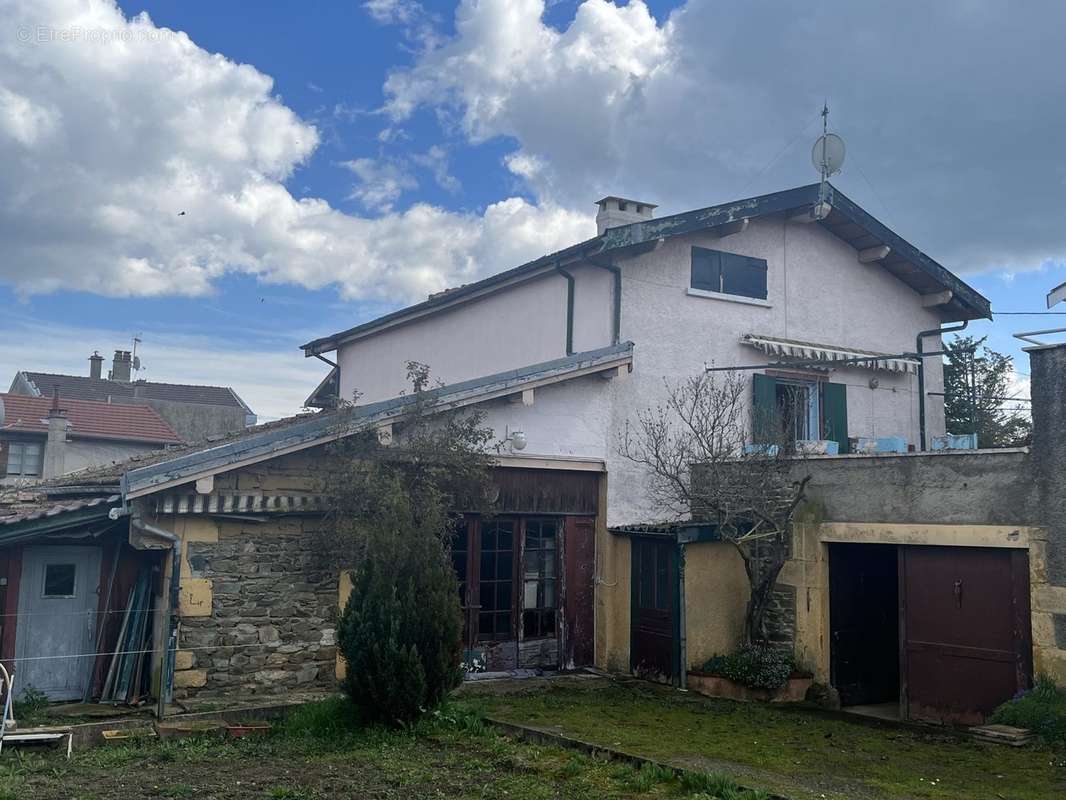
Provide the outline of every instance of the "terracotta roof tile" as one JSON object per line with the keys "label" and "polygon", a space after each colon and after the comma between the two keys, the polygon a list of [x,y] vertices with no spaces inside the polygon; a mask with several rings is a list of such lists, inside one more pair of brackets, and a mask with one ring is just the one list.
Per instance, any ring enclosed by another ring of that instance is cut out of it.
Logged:
{"label": "terracotta roof tile", "polygon": [[[60,408],[65,409],[70,423],[67,434],[73,438],[92,438],[164,444],[179,444],[183,441],[160,415],[148,405],[117,404],[67,398],[59,400]],[[0,430],[31,433],[47,433],[48,425],[46,420],[52,405],[52,399],[0,393],[5,411]]]}

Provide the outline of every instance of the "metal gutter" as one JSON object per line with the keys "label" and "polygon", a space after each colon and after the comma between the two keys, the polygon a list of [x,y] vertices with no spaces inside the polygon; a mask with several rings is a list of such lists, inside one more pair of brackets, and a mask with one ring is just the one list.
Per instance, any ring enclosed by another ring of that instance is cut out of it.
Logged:
{"label": "metal gutter", "polygon": [[556,271],[566,279],[567,283],[566,335],[565,344],[565,350],[567,357],[573,354],[574,309],[575,307],[575,280],[573,275],[557,263],[556,267]]}

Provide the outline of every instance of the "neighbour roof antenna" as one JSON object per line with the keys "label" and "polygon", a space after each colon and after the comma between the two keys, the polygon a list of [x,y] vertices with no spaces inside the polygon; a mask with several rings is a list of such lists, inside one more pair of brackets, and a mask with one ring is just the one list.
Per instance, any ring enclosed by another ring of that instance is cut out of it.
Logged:
{"label": "neighbour roof antenna", "polygon": [[828,131],[828,123],[829,111],[826,99],[821,114],[823,121],[823,133],[816,141],[812,150],[812,164],[819,173],[821,178],[818,204],[815,210],[815,215],[819,220],[828,215],[828,178],[841,170],[845,157],[845,144],[841,137]]}

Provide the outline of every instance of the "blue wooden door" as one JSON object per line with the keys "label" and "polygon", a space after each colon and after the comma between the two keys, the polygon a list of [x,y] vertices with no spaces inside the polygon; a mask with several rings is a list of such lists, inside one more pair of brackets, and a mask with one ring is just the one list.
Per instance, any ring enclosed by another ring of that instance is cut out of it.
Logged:
{"label": "blue wooden door", "polygon": [[20,581],[16,638],[16,696],[31,686],[57,701],[81,700],[88,682],[96,631],[101,561],[99,548],[78,546],[39,546],[24,548]]}

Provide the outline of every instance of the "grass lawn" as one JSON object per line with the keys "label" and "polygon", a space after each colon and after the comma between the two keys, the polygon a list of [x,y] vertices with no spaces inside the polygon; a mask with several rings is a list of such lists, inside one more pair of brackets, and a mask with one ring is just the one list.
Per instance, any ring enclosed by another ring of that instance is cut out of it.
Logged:
{"label": "grass lawn", "polygon": [[745,785],[767,789],[796,799],[933,798],[1008,800],[1047,800],[1066,797],[1066,749],[1035,746],[1019,749],[996,745],[984,745],[931,731],[919,732],[838,719],[814,712],[712,699],[633,682],[588,688],[542,688],[517,694],[496,694],[477,690],[465,692],[461,702],[465,707],[503,720],[547,729],[606,746],[682,766],[723,771]]}
{"label": "grass lawn", "polygon": [[336,699],[302,707],[270,736],[229,741],[207,736],[183,740],[148,740],[143,743],[76,751],[71,762],[54,752],[34,753],[6,748],[0,757],[0,800],[133,800],[137,798],[195,798],[199,800],[323,800],[335,798],[373,798],[377,800],[412,800],[416,798],[490,798],[510,800],[629,798],[687,798],[694,800],[761,800],[761,793],[740,792],[725,776],[700,775],[681,783],[670,770],[642,769],[595,761],[566,750],[515,743],[485,730],[477,717],[458,709],[446,710],[406,732],[359,727],[346,701]]}

